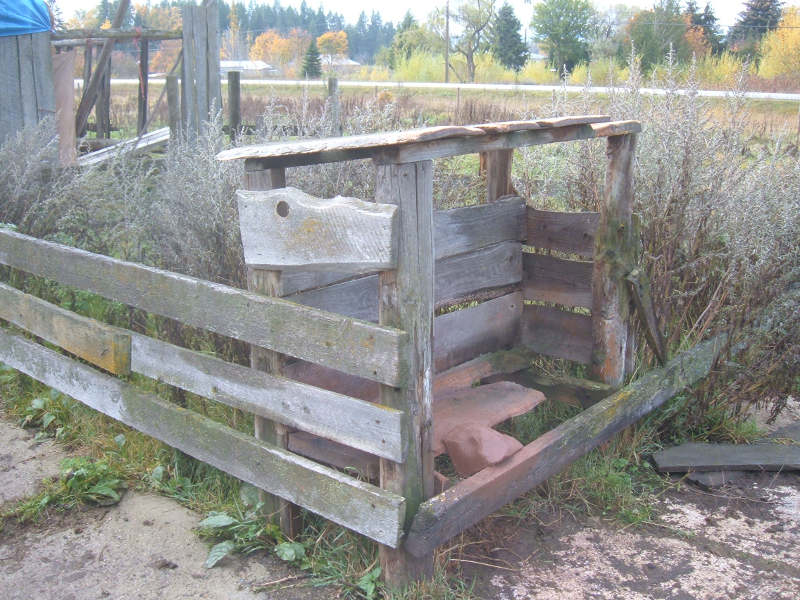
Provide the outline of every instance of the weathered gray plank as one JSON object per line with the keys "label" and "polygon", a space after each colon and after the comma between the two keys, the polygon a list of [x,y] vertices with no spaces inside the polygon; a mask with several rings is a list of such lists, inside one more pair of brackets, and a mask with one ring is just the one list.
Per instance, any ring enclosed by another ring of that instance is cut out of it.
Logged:
{"label": "weathered gray plank", "polygon": [[779,471],[800,470],[800,446],[787,445],[774,443],[736,444],[687,443],[654,453],[653,458],[659,472],[718,471]]}
{"label": "weathered gray plank", "polygon": [[206,17],[206,55],[208,98],[209,110],[218,111],[222,110],[221,82],[220,71],[219,23],[219,12],[217,0],[211,0],[204,5]]}
{"label": "weathered gray plank", "polygon": [[575,377],[550,375],[532,367],[512,373],[487,377],[486,381],[503,380],[515,382],[527,387],[539,390],[551,401],[555,401],[582,408],[587,408],[613,393],[615,390],[607,384]]}
{"label": "weathered gray plank", "polygon": [[[609,117],[592,115],[524,122],[513,122],[464,126],[443,126],[342,137],[272,143],[231,149],[220,153],[217,159],[224,160],[246,159],[253,169],[296,166],[330,162],[336,162],[378,156],[388,148],[406,146],[422,157],[433,158],[485,151],[509,149],[526,145],[597,137],[590,125],[607,122]],[[603,131],[626,131],[630,129],[640,130],[638,122],[623,121],[616,123],[616,130],[606,127]],[[399,162],[399,155],[394,155],[395,162]]]}
{"label": "weathered gray plank", "polygon": [[360,481],[234,430],[191,411],[178,407],[152,394],[145,393],[128,384],[17,336],[0,331],[0,361],[62,392],[107,415],[177,448],[238,478],[276,494],[340,524],[387,545],[396,546],[401,535],[404,501],[402,497]]}
{"label": "weathered gray plank", "polygon": [[522,280],[522,248],[519,242],[504,242],[469,253],[459,255],[437,262],[435,278],[436,301],[437,305],[460,299],[480,290],[516,284]]}
{"label": "weathered gray plank", "polygon": [[184,5],[181,7],[182,23],[181,108],[182,122],[186,132],[197,132],[198,123],[197,90],[194,75],[196,67],[194,41],[194,11],[192,6]]}
{"label": "weathered gray plank", "polygon": [[340,196],[329,199],[317,198],[291,186],[267,191],[237,191],[237,195],[241,234],[246,264],[252,267],[286,270],[308,269],[360,273],[394,268],[396,262],[394,238],[397,207]]}
{"label": "weathered gray plank", "polygon": [[524,272],[523,287],[526,300],[530,300],[560,304],[566,306],[591,308],[592,304],[592,262],[568,260],[551,256],[532,253],[524,253],[523,258],[523,268]]}
{"label": "weathered gray plank", "polygon": [[0,87],[3,91],[3,106],[0,112],[0,143],[3,143],[23,127],[22,100],[20,84],[19,57],[16,36],[0,36],[0,83]]}
{"label": "weathered gray plank", "polygon": [[[524,240],[525,228],[524,222],[525,204],[521,198],[507,198],[494,203],[439,211],[434,211],[435,243],[435,257],[440,260],[503,242]],[[312,290],[353,278],[348,272],[303,271],[283,273],[283,290],[286,295]]]}
{"label": "weathered gray plank", "polygon": [[513,345],[519,336],[523,309],[523,298],[519,291],[483,303],[476,306],[440,315],[434,319],[434,356],[435,372],[441,372],[467,361],[481,354],[495,351]]}
{"label": "weathered gray plank", "polygon": [[556,308],[534,305],[526,305],[523,312],[521,342],[529,348],[541,354],[588,364],[591,359],[592,341],[591,318],[585,315],[564,311]]}
{"label": "weathered gray plank", "polygon": [[525,202],[520,198],[509,198],[487,204],[439,211],[434,212],[436,259],[442,259],[461,254],[506,241],[521,241],[525,239]]}
{"label": "weathered gray plank", "polygon": [[568,125],[546,129],[537,129],[513,132],[508,134],[491,135],[484,138],[475,137],[453,138],[427,142],[412,143],[387,150],[375,155],[374,160],[387,163],[402,162],[425,159],[432,159],[471,153],[513,149],[519,147],[582,140],[641,131],[641,124],[637,121],[623,121],[612,124],[580,124]]}
{"label": "weathered gray plank", "polygon": [[[436,262],[435,297],[437,305],[444,304],[466,297],[480,290],[513,285],[522,280],[522,252],[520,242],[503,242],[476,251],[447,258]],[[310,291],[287,296],[288,300],[340,314],[370,321],[377,321],[378,303],[378,275],[369,275]]]}
{"label": "weathered gray plank", "polygon": [[339,315],[174,273],[107,257],[0,229],[0,263],[75,287],[198,327],[377,381],[397,386],[404,380],[400,356],[408,335],[398,330],[346,318]]}
{"label": "weathered gray plank", "polygon": [[399,462],[403,461],[401,438],[403,431],[403,415],[399,411],[250,368],[238,365],[134,333],[131,369],[135,372],[261,417],[282,423]]}
{"label": "weathered gray plank", "polygon": [[663,368],[651,370],[638,380],[533,441],[501,465],[489,467],[425,502],[418,511],[404,545],[406,550],[415,555],[423,555],[563,469],[577,459],[656,408],[686,387],[706,376],[725,344],[724,335],[703,343],[677,356]]}
{"label": "weathered gray plank", "polygon": [[34,61],[33,45],[30,34],[16,36],[18,51],[19,78],[22,103],[22,126],[29,127],[35,126],[38,120],[35,86]]}
{"label": "weathered gray plank", "polygon": [[621,385],[625,375],[625,362],[628,334],[628,294],[622,277],[633,268],[636,250],[631,224],[633,197],[633,169],[636,135],[632,134],[610,137],[607,142],[607,169],[600,221],[596,235],[592,283],[592,338],[591,373],[593,378],[614,386]]}
{"label": "weathered gray plank", "polygon": [[140,137],[133,138],[119,142],[113,145],[96,151],[85,154],[77,159],[78,165],[83,167],[92,166],[114,159],[122,153],[148,151],[164,145],[170,140],[171,134],[169,127],[165,127],[145,134]]}
{"label": "weathered gray plank", "polygon": [[[402,464],[384,459],[380,461],[380,487],[403,496],[406,500],[404,527],[409,526],[419,504],[433,494],[432,411],[434,284],[433,167],[430,160],[417,163],[379,167],[376,171],[376,202],[398,205],[397,269],[380,273],[380,323],[409,331],[409,341],[404,358],[407,369],[405,381],[398,387],[382,385],[380,389],[381,403],[404,411],[407,419],[405,445],[407,450],[406,461]],[[430,553],[414,557],[399,549],[380,546],[379,557],[385,580],[390,586],[399,587],[413,580],[432,576],[434,556]]]}
{"label": "weathered gray plank", "polygon": [[33,65],[34,83],[36,99],[37,119],[40,120],[46,117],[55,115],[56,109],[50,39],[50,32],[31,33],[31,38],[33,54]]}
{"label": "weathered gray plank", "polygon": [[458,389],[471,387],[479,384],[485,379],[496,377],[500,380],[514,373],[528,368],[536,357],[535,352],[520,346],[512,349],[482,355],[437,374],[434,380],[433,389],[435,395]]}
{"label": "weathered gray plank", "polygon": [[0,318],[9,322],[92,363],[113,373],[123,375],[130,373],[131,349],[131,337],[125,332],[95,320],[83,317],[20,291],[0,282]]}
{"label": "weathered gray plank", "polygon": [[599,212],[559,212],[538,210],[527,206],[527,244],[537,248],[548,249],[571,254],[576,254],[585,258],[590,258],[594,255],[595,236],[600,216]]}
{"label": "weathered gray plank", "polygon": [[201,6],[191,5],[193,27],[192,32],[193,37],[194,65],[193,77],[195,82],[197,109],[198,113],[197,118],[198,127],[202,122],[209,120],[208,76],[207,53],[207,28],[205,8]]}
{"label": "weathered gray plank", "polygon": [[317,462],[351,472],[355,472],[358,476],[374,482],[379,478],[379,461],[375,456],[324,438],[316,436],[306,432],[299,431],[289,433],[288,449],[292,452],[311,459]]}

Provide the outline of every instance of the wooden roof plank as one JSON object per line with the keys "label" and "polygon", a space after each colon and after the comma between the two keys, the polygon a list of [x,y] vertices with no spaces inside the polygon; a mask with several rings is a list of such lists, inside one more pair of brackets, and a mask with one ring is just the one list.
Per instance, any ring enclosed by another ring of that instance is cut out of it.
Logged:
{"label": "wooden roof plank", "polygon": [[[525,121],[512,121],[466,126],[445,126],[330,138],[282,141],[225,150],[216,156],[221,161],[245,159],[247,168],[254,169],[286,167],[378,157],[385,162],[394,162],[391,153],[401,151],[403,161],[442,157],[498,149],[509,149],[521,146],[639,132],[641,128],[638,121],[610,122],[608,115],[589,115]],[[555,133],[562,128],[564,134]]]}

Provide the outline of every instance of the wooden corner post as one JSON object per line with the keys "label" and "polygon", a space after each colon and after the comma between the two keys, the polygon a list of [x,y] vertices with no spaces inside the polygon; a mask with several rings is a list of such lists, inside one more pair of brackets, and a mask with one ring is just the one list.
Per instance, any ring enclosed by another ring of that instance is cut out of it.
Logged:
{"label": "wooden corner post", "polygon": [[[376,202],[399,205],[396,270],[380,272],[379,314],[380,324],[393,326],[408,332],[409,340],[405,353],[406,383],[400,388],[381,385],[381,403],[404,411],[406,417],[405,450],[406,458],[403,464],[382,459],[380,465],[381,487],[406,498],[404,530],[408,530],[420,504],[433,494],[432,413],[432,357],[434,297],[433,195],[432,161],[425,160],[413,163],[376,165]],[[380,546],[380,559],[385,580],[390,587],[401,587],[412,581],[433,576],[433,553],[417,558],[407,552],[401,546],[396,549]]]}
{"label": "wooden corner post", "polygon": [[633,198],[633,163],[636,140],[636,133],[608,137],[607,145],[607,168],[604,197],[600,210],[600,221],[595,240],[595,250],[592,280],[592,332],[593,344],[591,360],[591,371],[594,378],[613,386],[620,386],[624,381],[628,330],[629,304],[624,278],[633,265],[635,257],[635,247],[631,222]]}
{"label": "wooden corner post", "polygon": [[[293,538],[298,533],[299,511],[296,506],[276,496],[262,492],[262,500],[266,514],[277,514],[281,529],[288,537]],[[285,187],[285,168],[261,169],[245,163],[244,188],[248,190],[267,190]],[[271,296],[282,296],[281,271],[269,270],[247,267],[247,282],[248,290]],[[288,448],[288,428],[284,425],[274,422],[262,417],[254,416],[254,434],[256,438],[270,443],[282,448]],[[285,357],[279,353],[255,346],[251,346],[251,367],[275,375],[281,374]]]}

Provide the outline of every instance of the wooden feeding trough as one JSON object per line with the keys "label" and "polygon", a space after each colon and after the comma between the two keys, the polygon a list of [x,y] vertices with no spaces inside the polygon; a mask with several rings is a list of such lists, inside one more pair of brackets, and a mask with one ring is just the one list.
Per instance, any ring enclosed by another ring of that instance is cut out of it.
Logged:
{"label": "wooden feeding trough", "polygon": [[[398,364],[389,373],[324,366],[253,348],[253,366],[311,385],[399,410],[404,416],[400,455],[382,457],[260,419],[256,435],[314,460],[379,480],[380,487],[405,498],[397,543],[380,547],[385,576],[393,584],[424,575],[431,569],[433,549],[547,478],[668,398],[711,363],[697,360],[691,373],[671,363],[669,382],[613,395],[622,383],[632,356],[628,323],[634,298],[657,348],[661,340],[634,263],[637,241],[631,225],[632,168],[638,121],[611,122],[605,115],[430,128],[391,133],[278,143],[227,150],[217,157],[221,160],[245,160],[246,191],[239,192],[240,221],[251,290],[387,327],[402,331],[403,341]],[[558,213],[538,210],[514,195],[510,179],[513,151],[517,147],[607,137],[608,161],[604,199],[598,213]],[[319,199],[284,185],[286,168],[369,158],[375,167],[376,191],[373,205],[356,199]],[[478,152],[487,175],[487,204],[441,211],[433,210],[433,159]],[[592,408],[526,446],[492,427],[531,410],[546,398],[538,388],[556,395],[567,394]],[[527,371],[534,352],[587,364],[594,381],[546,381]],[[463,479],[454,485],[434,470],[434,457],[447,452]],[[284,528],[291,532],[292,507],[276,498]],[[437,307],[458,308],[434,317]],[[331,414],[332,424],[346,415]],[[708,347],[696,351],[711,356]]]}

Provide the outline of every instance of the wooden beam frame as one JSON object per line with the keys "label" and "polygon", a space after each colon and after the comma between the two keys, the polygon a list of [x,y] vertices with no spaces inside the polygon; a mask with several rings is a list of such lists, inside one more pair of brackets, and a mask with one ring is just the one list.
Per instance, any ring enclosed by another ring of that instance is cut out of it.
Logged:
{"label": "wooden beam frame", "polygon": [[[406,380],[398,387],[380,386],[381,403],[404,411],[407,420],[406,439],[406,462],[402,464],[386,460],[380,460],[380,482],[382,488],[402,496],[406,499],[405,527],[410,525],[419,505],[433,493],[432,410],[434,285],[433,202],[433,173],[431,160],[416,163],[378,166],[376,176],[376,202],[398,205],[397,269],[380,273],[379,314],[380,323],[404,329],[410,333],[405,358],[407,369]],[[412,556],[402,550],[382,545],[379,551],[385,581],[392,587],[404,586],[410,581],[433,576],[433,552]]]}
{"label": "wooden beam frame", "polygon": [[405,550],[415,556],[424,556],[443,543],[562,470],[570,464],[665,402],[686,387],[695,383],[707,375],[726,343],[727,336],[723,334],[678,355],[663,368],[651,370],[636,381],[536,439],[503,463],[487,468],[457,484],[421,505],[404,543]]}

